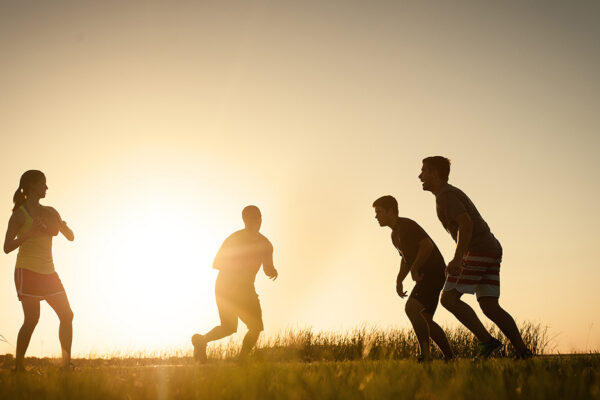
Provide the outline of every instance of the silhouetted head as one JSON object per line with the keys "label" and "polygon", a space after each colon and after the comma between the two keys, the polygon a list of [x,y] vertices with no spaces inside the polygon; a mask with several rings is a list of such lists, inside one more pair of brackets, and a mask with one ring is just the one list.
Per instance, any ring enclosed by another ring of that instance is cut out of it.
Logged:
{"label": "silhouetted head", "polygon": [[45,197],[48,188],[46,185],[46,177],[40,170],[28,170],[21,176],[19,186],[14,194],[13,199],[14,206],[13,211],[19,208],[24,203],[26,199],[33,199],[38,200]]}
{"label": "silhouetted head", "polygon": [[423,165],[419,177],[422,183],[423,190],[430,191],[434,191],[443,184],[448,182],[451,161],[449,159],[441,156],[431,156],[433,157],[428,157],[422,160]]}
{"label": "silhouetted head", "polygon": [[242,217],[245,225],[245,229],[252,231],[258,232],[260,229],[262,221],[262,217],[259,208],[253,205],[249,205],[243,209],[242,213]]}
{"label": "silhouetted head", "polygon": [[396,200],[393,196],[388,195],[378,198],[373,204],[375,211],[375,217],[381,226],[387,226],[392,227],[395,223],[398,217],[399,210],[398,209],[398,204]]}

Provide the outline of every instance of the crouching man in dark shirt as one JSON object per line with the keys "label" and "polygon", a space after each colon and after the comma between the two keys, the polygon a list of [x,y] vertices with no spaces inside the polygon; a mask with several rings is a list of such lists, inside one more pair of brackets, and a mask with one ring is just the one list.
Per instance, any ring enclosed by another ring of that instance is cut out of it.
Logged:
{"label": "crouching man in dark shirt", "polygon": [[451,360],[454,356],[446,336],[442,328],[432,319],[438,304],[440,293],[445,283],[445,262],[439,250],[425,231],[414,221],[407,218],[399,217],[397,200],[391,196],[384,196],[374,201],[375,217],[381,226],[389,226],[392,230],[391,238],[394,245],[402,258],[400,269],[397,279],[396,288],[398,295],[403,299],[407,294],[403,287],[403,281],[410,271],[413,279],[416,283],[406,303],[405,310],[414,330],[420,346],[421,354],[418,358],[419,362],[431,360],[429,348],[430,338],[437,344],[443,353],[446,360]]}

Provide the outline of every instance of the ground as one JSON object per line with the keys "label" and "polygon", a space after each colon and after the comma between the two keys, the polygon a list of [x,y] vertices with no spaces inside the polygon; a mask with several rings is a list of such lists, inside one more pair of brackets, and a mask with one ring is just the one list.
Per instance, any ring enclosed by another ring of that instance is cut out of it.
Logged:
{"label": "ground", "polygon": [[469,358],[446,364],[440,360],[427,365],[417,364],[413,359],[393,360],[319,361],[315,362],[288,361],[278,362],[252,361],[242,364],[231,361],[214,361],[205,365],[197,365],[188,357],[164,359],[134,358],[104,359],[79,359],[74,361],[76,369],[67,373],[57,367],[58,360],[28,360],[28,371],[24,373],[13,373],[8,366],[10,360],[6,359],[0,372],[0,399],[190,399],[195,398],[218,399],[390,399],[405,398],[436,399],[563,399],[600,399],[600,355],[543,356],[527,361],[514,361],[505,357],[474,363]]}

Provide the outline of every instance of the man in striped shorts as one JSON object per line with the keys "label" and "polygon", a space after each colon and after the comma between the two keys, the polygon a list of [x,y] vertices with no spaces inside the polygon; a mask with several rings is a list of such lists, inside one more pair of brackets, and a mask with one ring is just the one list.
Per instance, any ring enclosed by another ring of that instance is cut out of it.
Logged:
{"label": "man in striped shorts", "polygon": [[502,255],[502,247],[468,196],[459,189],[449,184],[450,160],[440,156],[424,158],[420,178],[424,190],[432,192],[436,197],[437,215],[443,226],[451,235],[457,244],[454,257],[448,264],[446,270],[447,276],[441,299],[441,304],[475,335],[480,342],[478,358],[487,358],[493,353],[501,349],[503,345],[486,330],[474,311],[468,304],[460,299],[464,293],[476,294],[478,303],[485,315],[495,323],[516,348],[517,358],[529,358],[533,355],[525,345],[514,320],[499,304],[500,286],[499,274]]}

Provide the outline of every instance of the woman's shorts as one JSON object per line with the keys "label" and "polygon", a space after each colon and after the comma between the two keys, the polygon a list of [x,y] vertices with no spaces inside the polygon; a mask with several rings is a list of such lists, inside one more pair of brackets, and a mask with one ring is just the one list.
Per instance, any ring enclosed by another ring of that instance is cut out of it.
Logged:
{"label": "woman's shorts", "polygon": [[22,301],[25,299],[35,299],[42,300],[55,295],[65,293],[61,280],[56,272],[49,274],[41,274],[22,268],[16,268],[14,275],[15,284],[19,300]]}

